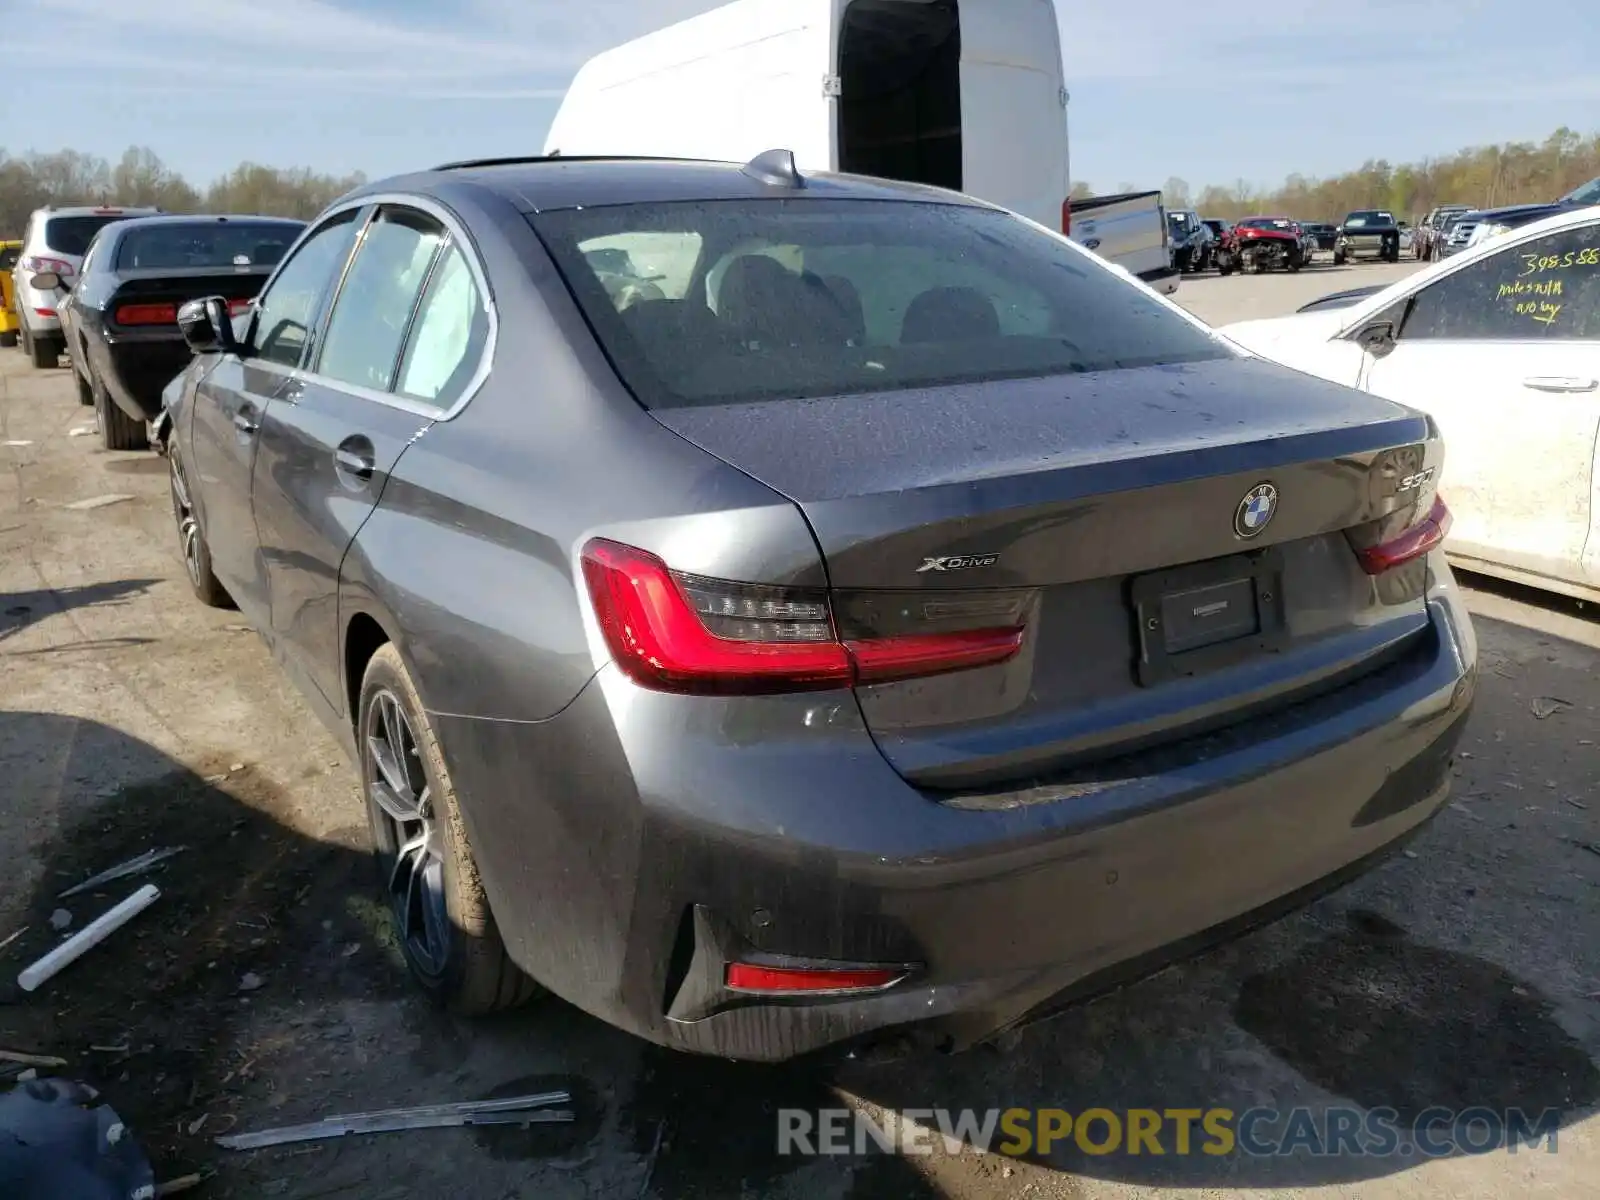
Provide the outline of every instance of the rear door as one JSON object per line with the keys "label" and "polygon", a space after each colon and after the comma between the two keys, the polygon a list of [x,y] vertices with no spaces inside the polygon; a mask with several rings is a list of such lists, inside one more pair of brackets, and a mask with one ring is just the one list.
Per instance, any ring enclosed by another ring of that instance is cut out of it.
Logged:
{"label": "rear door", "polygon": [[487,312],[468,268],[464,239],[453,233],[446,214],[420,201],[379,206],[363,229],[313,354],[277,397],[263,421],[254,473],[254,516],[268,578],[271,634],[284,665],[310,681],[336,711],[342,711],[337,584],[344,553],[382,494],[392,468],[406,448],[460,396],[477,361],[465,364],[469,344],[481,345]]}
{"label": "rear door", "polygon": [[199,384],[193,406],[188,473],[216,575],[257,629],[268,629],[266,579],[251,504],[252,474],[260,431],[266,412],[310,351],[317,319],[346,261],[356,229],[357,210],[349,210],[329,216],[293,252],[259,296],[245,336],[250,348],[244,355],[225,355]]}
{"label": "rear door", "polygon": [[1055,229],[1061,229],[1063,203],[1068,194],[1066,103],[1056,11],[1050,0],[991,0],[960,5],[963,190]]}
{"label": "rear door", "polygon": [[1593,514],[1595,453],[1600,429],[1600,221],[1510,245],[1421,289],[1407,307],[1393,351],[1370,361],[1364,381],[1368,391],[1426,409],[1438,419],[1447,445],[1443,489],[1455,517],[1450,546],[1457,555],[1500,563],[1545,576],[1582,582]]}

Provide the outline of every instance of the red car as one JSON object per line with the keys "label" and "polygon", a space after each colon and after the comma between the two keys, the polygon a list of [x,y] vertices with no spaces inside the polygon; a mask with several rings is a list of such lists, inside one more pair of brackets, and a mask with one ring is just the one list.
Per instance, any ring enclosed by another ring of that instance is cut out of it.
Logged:
{"label": "red car", "polygon": [[1218,250],[1217,263],[1221,275],[1248,270],[1260,273],[1276,268],[1299,271],[1306,261],[1304,236],[1297,222],[1285,217],[1258,216],[1246,218],[1236,223]]}

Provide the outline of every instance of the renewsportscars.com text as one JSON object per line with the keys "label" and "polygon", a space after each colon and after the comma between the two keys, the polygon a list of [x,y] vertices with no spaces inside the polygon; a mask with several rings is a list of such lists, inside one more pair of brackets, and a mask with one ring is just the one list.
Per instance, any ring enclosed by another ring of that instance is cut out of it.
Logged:
{"label": "renewsportscars.com text", "polygon": [[1174,1156],[1445,1157],[1527,1149],[1556,1153],[1561,1111],[1430,1108],[1405,1119],[1393,1108],[1243,1109],[1211,1108],[1123,1109],[906,1109],[879,1122],[851,1108],[778,1110],[777,1145],[779,1155],[956,1154],[966,1147],[1005,1155],[1043,1157],[1055,1151],[1076,1151],[1087,1155]]}

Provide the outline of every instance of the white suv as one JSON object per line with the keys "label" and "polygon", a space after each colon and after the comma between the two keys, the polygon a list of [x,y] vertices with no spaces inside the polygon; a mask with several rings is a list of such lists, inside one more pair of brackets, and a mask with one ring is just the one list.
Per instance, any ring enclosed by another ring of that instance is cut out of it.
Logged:
{"label": "white suv", "polygon": [[35,288],[30,284],[34,274],[47,271],[59,274],[69,285],[74,282],[84,253],[95,234],[104,226],[124,218],[157,214],[160,209],[101,206],[93,207],[46,207],[31,214],[24,234],[21,255],[13,271],[14,295],[21,326],[21,346],[29,353],[34,367],[55,368],[65,343],[57,311],[59,293]]}

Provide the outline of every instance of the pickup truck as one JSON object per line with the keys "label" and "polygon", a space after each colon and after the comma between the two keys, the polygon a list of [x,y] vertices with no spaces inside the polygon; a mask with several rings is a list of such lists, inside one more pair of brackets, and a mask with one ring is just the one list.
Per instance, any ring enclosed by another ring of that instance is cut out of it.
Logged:
{"label": "pickup truck", "polygon": [[1081,245],[1130,272],[1162,293],[1170,295],[1178,289],[1180,271],[1173,261],[1168,224],[1160,190],[1074,199],[1071,203],[1070,237]]}
{"label": "pickup truck", "polygon": [[1368,255],[1390,262],[1398,262],[1400,254],[1401,230],[1394,216],[1388,210],[1358,210],[1348,214],[1340,226],[1334,252],[1334,265],[1343,265],[1348,259]]}

